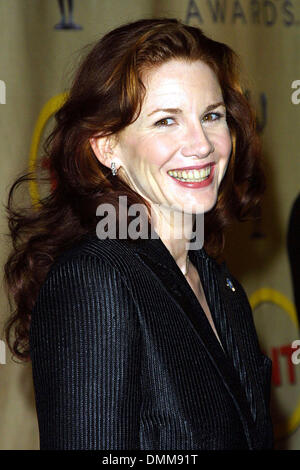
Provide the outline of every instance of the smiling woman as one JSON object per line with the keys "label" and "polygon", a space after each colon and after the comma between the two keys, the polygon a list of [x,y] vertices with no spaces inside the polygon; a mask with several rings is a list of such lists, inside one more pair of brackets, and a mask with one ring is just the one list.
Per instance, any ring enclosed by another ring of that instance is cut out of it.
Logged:
{"label": "smiling woman", "polygon": [[[260,159],[260,149],[253,112],[240,87],[237,56],[228,46],[207,37],[199,29],[185,25],[174,19],[152,19],[128,24],[111,31],[95,44],[76,72],[67,100],[56,114],[56,126],[44,146],[56,184],[51,193],[27,211],[13,207],[13,196],[19,184],[32,179],[32,175],[26,175],[16,181],[9,195],[8,210],[13,249],[6,265],[6,284],[17,306],[6,326],[7,340],[13,353],[23,360],[31,360],[42,449],[176,450],[273,448],[273,437],[269,409],[270,361],[260,350],[249,303],[242,287],[217,260],[223,249],[225,228],[234,219],[243,220],[255,212],[264,188]],[[97,215],[110,213],[116,228],[99,236]],[[194,230],[204,219],[204,246],[193,245]],[[133,225],[132,217],[141,206],[147,217],[141,224],[147,233]],[[124,214],[122,208],[124,198],[129,206]],[[119,228],[125,226],[127,236],[121,236]]]}

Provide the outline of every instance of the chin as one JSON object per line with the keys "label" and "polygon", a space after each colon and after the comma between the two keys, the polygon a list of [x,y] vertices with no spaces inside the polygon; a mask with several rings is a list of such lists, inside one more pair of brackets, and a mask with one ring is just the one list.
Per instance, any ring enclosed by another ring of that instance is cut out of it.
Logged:
{"label": "chin", "polygon": [[198,214],[205,213],[209,211],[216,205],[217,199],[217,193],[209,196],[196,198],[187,203],[177,199],[177,201],[172,203],[171,201],[167,204],[161,204],[166,208],[172,208],[172,210],[182,212],[188,214]]}
{"label": "chin", "polygon": [[212,201],[211,202],[211,203],[206,205],[205,207],[205,211],[204,211],[205,213],[211,211],[216,205],[217,201],[217,197],[214,197],[216,198]]}
{"label": "chin", "polygon": [[[204,202],[199,202],[198,207],[197,205],[196,210],[194,213],[198,214],[203,213],[209,212],[211,210],[215,207],[217,200],[217,196],[215,196],[215,197],[211,199]],[[198,208],[199,206],[199,210]]]}

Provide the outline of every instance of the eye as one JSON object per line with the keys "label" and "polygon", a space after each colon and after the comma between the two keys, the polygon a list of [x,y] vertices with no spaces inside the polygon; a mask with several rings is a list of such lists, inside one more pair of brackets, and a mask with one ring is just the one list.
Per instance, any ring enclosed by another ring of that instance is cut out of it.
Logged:
{"label": "eye", "polygon": [[[216,121],[220,119],[220,118],[224,116],[224,114],[220,113],[210,113],[206,115],[205,115],[203,119],[206,121]],[[210,117],[212,116],[216,116],[216,118],[212,119],[206,119],[204,118]]]}
{"label": "eye", "polygon": [[166,117],[168,118],[164,118],[160,120],[155,123],[155,126],[159,127],[168,126],[172,125],[174,123],[174,119],[170,117]]}

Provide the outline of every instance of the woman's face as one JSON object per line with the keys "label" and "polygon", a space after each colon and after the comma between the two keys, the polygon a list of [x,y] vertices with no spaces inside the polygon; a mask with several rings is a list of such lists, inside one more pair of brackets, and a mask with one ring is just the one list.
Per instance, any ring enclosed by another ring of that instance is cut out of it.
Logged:
{"label": "woman's face", "polygon": [[232,147],[231,138],[226,119],[226,112],[220,87],[214,72],[202,61],[190,62],[173,60],[147,72],[142,78],[146,88],[146,95],[139,118],[120,133],[115,153],[122,167],[118,174],[138,193],[151,203],[190,213],[203,213],[208,211],[215,205],[219,187],[227,167]]}

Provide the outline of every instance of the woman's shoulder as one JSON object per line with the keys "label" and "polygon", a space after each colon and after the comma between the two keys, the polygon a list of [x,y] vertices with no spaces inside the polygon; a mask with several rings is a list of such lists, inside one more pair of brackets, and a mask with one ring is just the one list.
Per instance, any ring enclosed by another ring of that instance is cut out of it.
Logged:
{"label": "woman's shoulder", "polygon": [[134,256],[135,250],[134,245],[127,242],[127,240],[117,239],[99,239],[95,233],[89,232],[83,236],[59,255],[54,262],[51,267],[49,274],[55,271],[71,264],[74,265],[80,263],[82,266],[90,264],[88,262],[90,259],[94,265],[105,265],[114,269],[121,273],[123,272],[126,274],[127,269],[136,257]]}
{"label": "woman's shoulder", "polygon": [[45,301],[55,303],[58,297],[65,297],[69,292],[80,293],[82,299],[86,299],[90,292],[93,292],[92,296],[100,289],[106,289],[106,292],[116,295],[120,291],[128,292],[132,293],[133,288],[136,284],[136,280],[138,276],[136,265],[135,251],[133,246],[125,240],[113,239],[99,239],[96,234],[88,233],[75,242],[59,255],[52,264],[43,282],[41,283],[35,304],[35,308],[39,308]]}
{"label": "woman's shoulder", "polygon": [[130,273],[132,268],[134,257],[134,249],[127,244],[126,240],[100,239],[94,234],[90,233],[85,235],[75,242],[59,255],[53,263],[40,287],[35,304],[35,310],[42,308],[42,310],[45,303],[57,306],[58,302],[68,300],[69,306],[76,299],[82,303],[88,301],[93,302],[97,294],[102,295],[102,291],[111,296],[121,292],[128,294],[128,292],[132,293],[132,288],[130,280]]}
{"label": "woman's shoulder", "polygon": [[131,284],[126,277],[125,269],[120,270],[111,253],[114,245],[116,254],[121,253],[121,244],[113,240],[100,240],[92,236],[84,236],[61,254],[53,264],[40,288],[31,312],[30,333],[30,348],[33,355],[35,350],[51,355],[59,342],[62,356],[74,347],[78,351],[82,346],[81,342],[92,342],[107,331],[109,338],[122,334],[130,323],[137,331],[138,319],[137,310]]}

